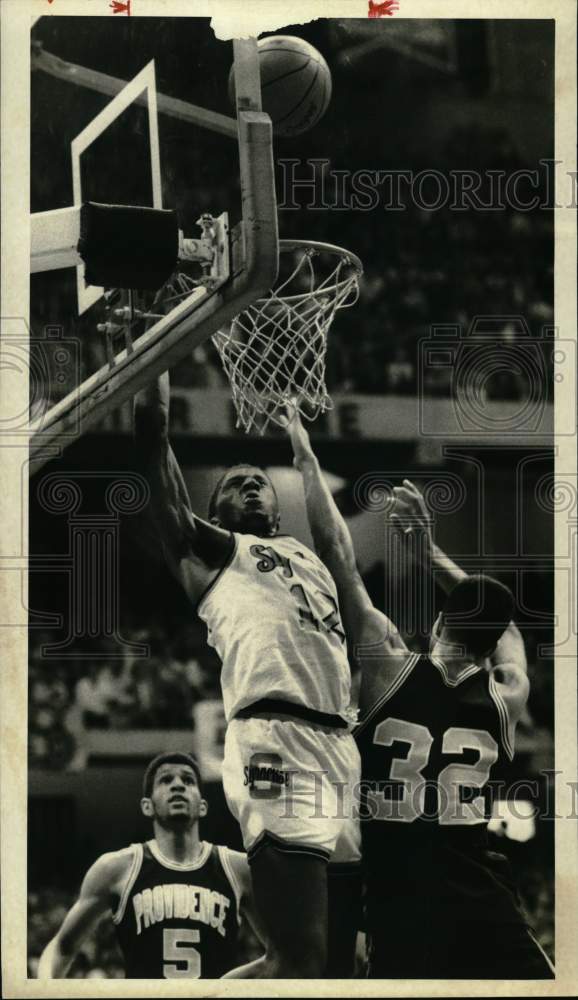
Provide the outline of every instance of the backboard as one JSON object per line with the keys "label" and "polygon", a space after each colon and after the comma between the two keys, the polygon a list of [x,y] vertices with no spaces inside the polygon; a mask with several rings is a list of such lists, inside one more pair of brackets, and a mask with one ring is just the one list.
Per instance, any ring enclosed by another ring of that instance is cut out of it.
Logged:
{"label": "backboard", "polygon": [[[173,39],[160,39],[153,23],[124,27],[125,40],[115,24],[114,45],[126,43],[126,80],[107,74],[106,19],[82,18],[84,37],[65,46],[44,17],[33,28],[31,247],[31,354],[46,355],[48,327],[53,354],[58,341],[74,340],[76,351],[60,351],[76,361],[60,380],[49,376],[41,400],[33,400],[30,445],[33,471],[131,397],[138,389],[186,356],[274,284],[278,263],[277,207],[275,198],[271,121],[262,111],[256,40],[218,43],[205,19],[173,19]],[[122,300],[105,297],[103,284],[88,284],[81,252],[84,215],[81,208],[86,202],[171,210],[178,223],[178,254],[174,269],[189,268],[187,277],[169,303],[155,309],[151,295],[136,297],[127,289]],[[178,81],[190,81],[192,92],[175,95],[171,61],[186,59],[186,31],[205,31],[206,65],[179,67]],[[228,66],[235,60],[236,115],[226,114]],[[131,317],[128,332],[114,319],[122,314]],[[47,165],[44,153],[48,142],[55,152]],[[130,34],[140,31],[133,58]],[[219,110],[202,106],[205,99]]]}

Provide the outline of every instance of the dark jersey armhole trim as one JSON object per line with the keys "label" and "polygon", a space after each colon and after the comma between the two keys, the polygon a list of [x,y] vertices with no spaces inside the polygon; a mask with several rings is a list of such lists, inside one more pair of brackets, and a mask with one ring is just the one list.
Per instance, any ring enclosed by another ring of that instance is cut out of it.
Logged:
{"label": "dark jersey armhole trim", "polygon": [[241,911],[241,907],[242,891],[239,883],[228,855],[228,848],[218,844],[217,850],[221,865],[233,891],[236,900],[237,916],[237,924],[240,926],[242,922]]}
{"label": "dark jersey armhole trim", "polygon": [[132,864],[116,910],[112,916],[113,923],[117,926],[121,921],[123,919],[129,895],[141,869],[144,855],[143,844],[134,844],[134,854]]}
{"label": "dark jersey armhole trim", "polygon": [[508,759],[512,761],[514,757],[514,737],[515,727],[511,722],[509,710],[493,677],[490,674],[488,682],[488,691],[496,707],[499,716],[501,737],[503,746]]}
{"label": "dark jersey armhole trim", "polygon": [[410,655],[406,663],[397,676],[385,690],[365,716],[354,729],[353,736],[356,738],[369,723],[382,706],[387,702],[405,681],[416,665],[420,658],[421,654],[415,653]]}
{"label": "dark jersey armhole trim", "polygon": [[233,542],[230,553],[212,581],[209,583],[200,596],[196,604],[195,610],[198,614],[202,603],[209,594],[214,588],[226,570],[231,564],[237,551],[238,546],[237,537],[232,531],[230,534]]}

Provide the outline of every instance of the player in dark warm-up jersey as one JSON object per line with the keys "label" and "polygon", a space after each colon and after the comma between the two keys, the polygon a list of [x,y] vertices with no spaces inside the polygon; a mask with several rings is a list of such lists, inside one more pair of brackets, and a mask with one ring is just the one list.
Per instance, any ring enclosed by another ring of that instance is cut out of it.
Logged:
{"label": "player in dark warm-up jersey", "polygon": [[433,542],[423,497],[407,479],[395,492],[395,519],[404,516],[426,536],[426,553],[449,597],[434,626],[429,655],[411,654],[392,623],[372,605],[356,566],[351,536],[325,484],[307,434],[296,414],[288,424],[296,461],[303,477],[309,521],[316,547],[335,579],[348,639],[362,670],[359,725],[355,733],[362,756],[362,837],[366,890],[366,927],[369,946],[369,976],[377,978],[465,978],[544,979],[554,975],[548,959],[533,937],[520,908],[505,856],[488,851],[487,834],[489,783],[500,764],[513,758],[515,727],[526,702],[529,690],[523,641],[512,619],[514,603],[510,590],[489,577],[467,577]]}
{"label": "player in dark warm-up jersey", "polygon": [[64,978],[84,940],[104,916],[112,918],[128,978],[219,978],[238,963],[237,938],[242,913],[255,926],[250,894],[250,873],[245,855],[222,846],[215,846],[199,839],[199,819],[206,814],[206,803],[202,797],[196,760],[188,754],[166,752],[153,760],[145,773],[141,811],[153,821],[154,839],[99,856],[84,878],[78,899],[67,915],[59,931],[43,952],[39,964],[38,979]]}

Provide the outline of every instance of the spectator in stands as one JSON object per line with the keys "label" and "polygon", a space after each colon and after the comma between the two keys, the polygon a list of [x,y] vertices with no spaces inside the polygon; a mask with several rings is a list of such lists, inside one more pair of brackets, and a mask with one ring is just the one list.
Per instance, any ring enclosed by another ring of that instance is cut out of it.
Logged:
{"label": "spectator in stands", "polygon": [[404,345],[400,344],[395,347],[392,359],[386,363],[385,380],[384,386],[386,391],[391,394],[406,395],[416,392],[415,368],[407,349]]}
{"label": "spectator in stands", "polygon": [[111,681],[109,673],[97,664],[88,666],[88,672],[78,680],[75,690],[75,699],[83,715],[83,721],[87,728],[107,728],[110,723],[111,705],[114,698],[115,689]]}

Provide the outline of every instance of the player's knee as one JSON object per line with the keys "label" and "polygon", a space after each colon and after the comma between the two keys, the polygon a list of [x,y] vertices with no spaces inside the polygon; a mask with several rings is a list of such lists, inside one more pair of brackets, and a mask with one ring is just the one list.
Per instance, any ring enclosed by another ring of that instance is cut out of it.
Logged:
{"label": "player's knee", "polygon": [[282,942],[267,949],[267,962],[271,978],[323,978],[326,974],[328,956],[326,928],[308,925],[307,921],[303,921],[301,926],[295,928],[293,932],[284,937]]}
{"label": "player's knee", "polygon": [[270,956],[267,961],[268,969],[267,978],[294,979],[308,979],[323,978],[326,973],[326,953],[312,943],[298,954],[294,947],[285,952]]}

